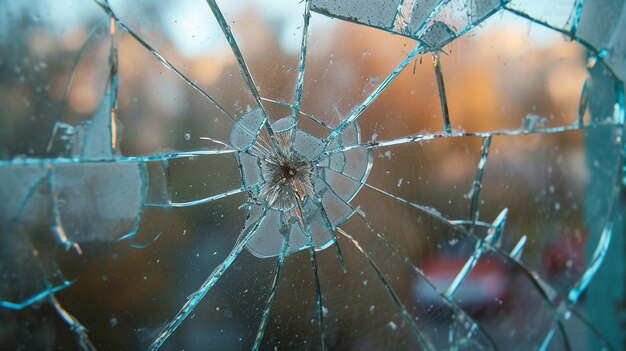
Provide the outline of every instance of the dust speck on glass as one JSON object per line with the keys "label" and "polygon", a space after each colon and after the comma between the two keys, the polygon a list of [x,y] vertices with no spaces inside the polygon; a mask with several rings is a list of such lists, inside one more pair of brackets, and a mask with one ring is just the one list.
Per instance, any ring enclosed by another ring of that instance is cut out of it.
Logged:
{"label": "dust speck on glass", "polygon": [[622,0],[507,1],[503,0],[282,0],[220,1],[31,0],[0,3],[0,349],[138,350],[275,349],[576,350],[624,349],[626,342],[623,318],[626,301],[624,204],[624,81],[626,69],[626,2]]}

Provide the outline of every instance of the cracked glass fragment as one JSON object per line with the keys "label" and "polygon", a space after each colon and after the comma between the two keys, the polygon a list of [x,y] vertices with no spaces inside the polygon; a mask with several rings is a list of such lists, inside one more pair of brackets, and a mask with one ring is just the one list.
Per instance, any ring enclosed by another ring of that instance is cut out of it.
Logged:
{"label": "cracked glass fragment", "polygon": [[613,68],[617,77],[623,80],[626,76],[626,66],[625,62],[626,54],[626,43],[622,34],[626,28],[626,5],[621,1],[612,1],[608,3],[595,1],[587,1],[582,5],[582,9],[575,27],[576,32],[576,36],[596,49],[599,55],[605,59],[609,66]]}
{"label": "cracked glass fragment", "polygon": [[241,149],[249,149],[254,143],[266,118],[264,115],[262,110],[256,109],[242,116],[235,125],[230,137],[230,143],[234,148]]}
{"label": "cracked glass fragment", "polygon": [[415,1],[413,7],[412,7],[408,25],[409,25],[409,32],[413,34],[417,33],[426,24],[428,19],[432,18],[435,13],[436,8],[445,2],[442,0],[431,0],[427,1]]}
{"label": "cracked glass fragment", "polygon": [[394,0],[390,1],[382,0],[374,0],[365,2],[353,0],[339,2],[331,0],[314,0],[310,2],[312,10],[332,16],[377,27],[388,29],[392,27],[397,14],[398,7],[402,0]]}
{"label": "cracked glass fragment", "polygon": [[434,49],[441,48],[445,44],[452,40],[455,36],[454,31],[445,23],[437,21],[430,26],[428,28],[420,38],[424,42],[430,47]]}
{"label": "cracked glass fragment", "polygon": [[487,16],[492,12],[498,9],[502,2],[503,1],[497,0],[472,0],[471,3],[471,7],[470,12],[473,23]]}
{"label": "cracked glass fragment", "polygon": [[247,349],[488,350],[610,350],[623,348],[624,264],[624,137],[625,1],[376,0],[372,1],[306,0],[185,0],[173,2],[102,0],[34,0],[27,3],[0,3],[0,288],[0,349],[161,350]]}
{"label": "cracked glass fragment", "polygon": [[512,0],[507,3],[506,7],[513,10],[527,15],[540,22],[549,24],[550,25],[563,30],[569,30],[577,19],[576,18],[582,3],[575,0],[570,0],[552,1],[548,2],[539,0]]}
{"label": "cracked glass fragment", "polygon": [[94,115],[84,127],[86,130],[82,135],[82,140],[76,141],[76,148],[80,148],[80,158],[87,160],[111,160],[113,157],[113,151],[116,147],[117,143],[117,122],[111,114],[112,98],[110,94],[106,94],[98,106]]}
{"label": "cracked glass fragment", "polygon": [[59,165],[52,168],[51,175],[53,186],[52,195],[59,215],[57,219],[71,241],[94,240],[110,240],[120,234],[125,234],[131,231],[144,201],[145,191],[142,181],[142,170],[140,165],[131,163],[105,165],[96,163],[80,165]]}

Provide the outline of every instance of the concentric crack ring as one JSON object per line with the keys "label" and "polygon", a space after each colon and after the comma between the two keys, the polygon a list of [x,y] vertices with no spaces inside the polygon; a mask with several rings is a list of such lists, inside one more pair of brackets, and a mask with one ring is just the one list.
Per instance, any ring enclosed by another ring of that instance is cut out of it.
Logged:
{"label": "concentric crack ring", "polygon": [[288,228],[289,236],[288,254],[313,246],[317,251],[329,247],[334,241],[333,228],[345,222],[355,212],[349,204],[363,186],[371,168],[371,150],[364,148],[354,148],[344,151],[349,146],[358,145],[360,141],[360,131],[357,123],[349,124],[341,134],[327,146],[325,141],[298,127],[291,116],[281,119],[270,125],[278,147],[265,140],[262,128],[265,122],[263,112],[259,109],[246,113],[233,127],[230,138],[231,145],[239,150],[238,160],[245,186],[250,188],[251,199],[246,227],[259,221],[258,231],[246,246],[251,253],[258,257],[271,257],[279,255],[285,238],[277,228]]}

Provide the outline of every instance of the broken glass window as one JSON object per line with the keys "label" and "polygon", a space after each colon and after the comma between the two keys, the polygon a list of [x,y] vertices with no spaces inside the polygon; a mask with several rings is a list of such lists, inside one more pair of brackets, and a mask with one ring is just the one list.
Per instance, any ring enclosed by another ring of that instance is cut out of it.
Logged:
{"label": "broken glass window", "polygon": [[518,349],[558,350],[621,349],[626,345],[621,321],[624,303],[624,101],[626,6],[623,1],[377,0],[199,1],[37,0],[0,3],[0,304],[2,349],[205,349],[219,345],[225,349],[376,349],[475,350]]}

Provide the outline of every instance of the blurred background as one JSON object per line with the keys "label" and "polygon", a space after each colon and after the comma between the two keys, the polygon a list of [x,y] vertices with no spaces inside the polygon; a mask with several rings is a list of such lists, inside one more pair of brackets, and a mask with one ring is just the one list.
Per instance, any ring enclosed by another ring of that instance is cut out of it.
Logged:
{"label": "blurred background", "polygon": [[[584,273],[617,197],[611,190],[619,176],[619,127],[595,127],[558,133],[493,137],[480,196],[479,221],[491,224],[505,207],[509,209],[501,246],[508,253],[524,235],[528,238],[521,262],[564,298]],[[65,275],[76,281],[55,296],[86,327],[94,345],[103,351],[144,349],[230,250],[245,223],[244,194],[190,208],[144,212],[138,237],[153,244],[143,249],[130,248],[127,242],[81,242],[82,256],[56,248],[53,252]],[[109,18],[93,1],[34,1],[0,3],[0,160],[59,157],[64,151],[63,131],[52,132],[56,122],[74,126],[92,118],[109,84],[111,39]],[[616,83],[602,63],[590,64],[587,51],[575,41],[509,13],[498,13],[443,49],[441,61],[452,127],[455,131],[478,132],[525,129],[529,131],[577,125],[580,101],[585,81]],[[233,123],[193,87],[165,66],[132,36],[118,27],[116,36],[119,67],[118,117],[121,156],[140,156],[216,148],[202,136],[228,142]],[[417,44],[413,39],[312,13],[301,111],[335,127],[380,84]],[[255,105],[230,48],[206,3],[192,0],[164,2],[110,0],[111,7],[128,27],[236,118]],[[410,201],[435,209],[449,220],[467,220],[483,139],[474,137],[454,137],[374,149],[369,184]],[[350,242],[340,239],[349,273],[341,272],[333,249],[319,252],[320,276],[327,315],[327,345],[337,349],[411,348],[410,328],[400,320],[373,270]],[[218,2],[246,59],[272,122],[290,115],[294,96],[302,35],[303,3],[294,0]],[[552,325],[539,320],[550,315],[550,307],[515,262],[494,254],[484,256],[455,296],[455,302],[477,320],[504,349],[541,344]],[[259,259],[245,252],[163,349],[248,349],[252,343],[275,270],[276,259]],[[475,243],[415,210],[364,188],[351,203],[377,231],[383,233],[443,291],[471,254]],[[359,119],[363,142],[443,132],[443,119],[431,53],[417,57]],[[265,349],[319,349],[311,268],[306,250],[288,257],[264,342]],[[18,311],[0,309],[0,349],[77,349],[76,337],[50,305],[42,302]],[[357,215],[341,227],[364,244],[407,305],[431,305],[422,327],[436,338],[451,320],[442,310],[442,302],[378,242]],[[232,154],[178,159],[169,162],[172,201],[191,201],[239,187],[239,170]],[[608,260],[622,269],[601,274],[575,308],[619,349],[624,346],[622,324],[599,322],[607,279],[619,287],[608,298],[611,302],[623,300],[623,241],[616,239]],[[566,322],[571,344],[582,350],[597,350],[597,339],[582,322]],[[586,125],[602,122],[607,116],[593,116],[591,108],[582,115]],[[615,105],[613,90],[595,99],[597,105]],[[328,130],[317,130],[304,119],[302,128],[322,137]],[[25,235],[48,235],[45,227]],[[550,346],[559,350],[564,341],[556,338]],[[485,226],[477,226],[476,235],[485,235]],[[615,314],[623,313],[623,306],[612,305]]]}

